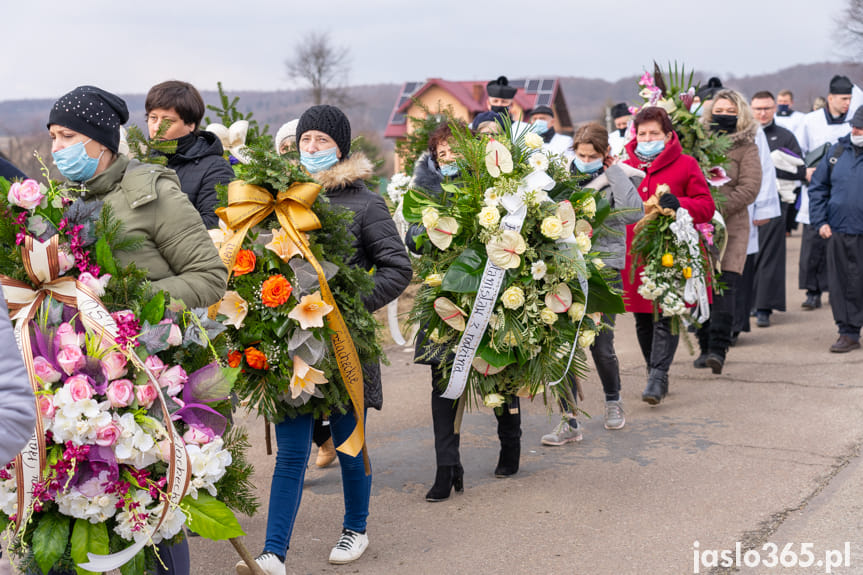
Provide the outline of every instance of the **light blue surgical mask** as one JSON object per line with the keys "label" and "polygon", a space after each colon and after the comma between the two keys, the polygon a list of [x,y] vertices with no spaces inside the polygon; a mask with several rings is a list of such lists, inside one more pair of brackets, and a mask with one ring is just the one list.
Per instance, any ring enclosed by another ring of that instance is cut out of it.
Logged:
{"label": "light blue surgical mask", "polygon": [[532,125],[535,132],[541,135],[546,133],[549,128],[547,121],[541,119],[535,121]]}
{"label": "light blue surgical mask", "polygon": [[300,158],[301,164],[307,169],[309,173],[314,174],[327,169],[338,163],[339,159],[337,156],[338,151],[338,147],[335,147],[309,154],[301,151]]}
{"label": "light blue surgical mask", "polygon": [[665,143],[664,139],[645,142],[638,142],[636,149],[637,153],[645,157],[651,158],[658,155],[665,147]]}
{"label": "light blue surgical mask", "polygon": [[458,174],[459,169],[457,163],[453,162],[448,164],[440,164],[440,170],[443,176],[448,177],[452,177]]}
{"label": "light blue surgical mask", "polygon": [[580,173],[587,174],[592,174],[598,171],[602,168],[603,164],[603,160],[601,158],[591,162],[586,163],[582,161],[576,156],[574,159],[575,166]]}
{"label": "light blue surgical mask", "polygon": [[97,158],[93,158],[88,155],[85,147],[91,140],[85,142],[79,142],[73,145],[52,153],[54,162],[61,174],[69,180],[77,182],[83,182],[88,180],[94,176],[100,160],[104,151]]}

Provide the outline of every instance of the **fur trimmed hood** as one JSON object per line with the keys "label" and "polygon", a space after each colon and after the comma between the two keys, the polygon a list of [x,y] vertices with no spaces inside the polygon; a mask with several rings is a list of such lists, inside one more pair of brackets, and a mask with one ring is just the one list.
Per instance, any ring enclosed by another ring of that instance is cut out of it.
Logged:
{"label": "fur trimmed hood", "polygon": [[358,180],[365,180],[371,177],[374,171],[374,167],[372,163],[365,155],[360,152],[354,152],[347,158],[334,165],[332,168],[313,174],[313,178],[326,189],[329,190],[345,187]]}

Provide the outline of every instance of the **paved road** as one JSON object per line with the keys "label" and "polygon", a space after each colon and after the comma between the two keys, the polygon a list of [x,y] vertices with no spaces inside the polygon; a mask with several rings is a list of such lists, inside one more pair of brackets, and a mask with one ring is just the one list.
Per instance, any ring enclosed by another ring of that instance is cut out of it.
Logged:
{"label": "paved road", "polygon": [[[721,560],[720,549],[758,549],[769,565],[770,542],[778,544],[777,560],[786,543],[807,562],[802,543],[812,543],[812,566],[743,568],[742,573],[823,574],[836,557],[826,551],[851,549],[845,566],[831,568],[832,573],[863,574],[863,488],[860,450],[863,439],[863,351],[838,356],[827,351],[836,337],[829,306],[811,313],[800,310],[801,292],[795,290],[799,236],[789,240],[788,313],[774,314],[773,327],[742,335],[720,377],[695,369],[684,345],[679,348],[671,373],[670,396],[653,409],[640,401],[645,375],[631,317],[622,317],[616,330],[627,416],[626,429],[611,432],[602,427],[602,391],[595,374],[587,380],[584,408],[596,417],[586,421],[584,442],[559,448],[540,447],[539,438],[557,423],[540,404],[524,405],[522,470],[512,479],[493,478],[497,454],[494,418],[487,409],[465,415],[461,452],[465,469],[465,492],[439,504],[423,500],[435,472],[429,403],[429,368],[411,364],[411,354],[397,347],[388,351],[392,365],[384,370],[385,410],[370,414],[368,429],[370,452],[375,473],[369,525],[370,547],[363,558],[350,566],[329,566],[326,558],[340,531],[343,508],[338,468],[310,468],[288,558],[287,573],[417,574],[574,573],[585,575],[649,575],[735,572],[710,565]],[[231,545],[192,539],[193,575],[230,574],[237,559]],[[262,423],[249,419],[261,498],[265,502],[274,459],[264,454]],[[246,543],[255,555],[263,545],[266,505],[257,517],[240,519],[248,533]]]}

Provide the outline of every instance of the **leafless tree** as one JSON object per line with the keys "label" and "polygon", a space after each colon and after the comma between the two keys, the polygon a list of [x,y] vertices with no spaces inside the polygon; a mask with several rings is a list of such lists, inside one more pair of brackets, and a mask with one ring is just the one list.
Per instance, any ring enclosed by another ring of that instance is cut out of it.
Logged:
{"label": "leafless tree", "polygon": [[838,34],[845,46],[853,50],[856,55],[863,55],[863,0],[847,0],[847,4],[835,21]]}
{"label": "leafless tree", "polygon": [[350,68],[350,53],[347,47],[334,45],[326,32],[312,32],[307,34],[295,45],[293,57],[285,61],[289,77],[305,81],[309,86],[314,105],[329,103],[339,105],[346,105],[348,101],[345,85]]}

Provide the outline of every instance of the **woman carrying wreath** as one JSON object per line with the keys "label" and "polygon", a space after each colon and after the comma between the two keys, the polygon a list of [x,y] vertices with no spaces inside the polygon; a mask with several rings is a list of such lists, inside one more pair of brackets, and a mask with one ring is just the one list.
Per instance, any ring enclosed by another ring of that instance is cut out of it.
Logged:
{"label": "woman carrying wreath", "polygon": [[[103,201],[110,206],[116,219],[123,223],[123,235],[141,239],[141,245],[134,251],[114,253],[121,267],[134,263],[138,269],[146,270],[154,292],[165,291],[191,308],[208,306],[219,301],[225,292],[228,274],[198,212],[181,189],[177,177],[172,170],[157,165],[143,164],[119,154],[120,126],[130,118],[125,102],[117,96],[94,86],[81,86],[61,97],[52,107],[47,125],[52,141],[52,155],[57,168],[64,177],[80,187],[82,199]],[[189,558],[187,541],[171,546],[160,544],[159,553],[167,568],[157,566],[157,573],[189,574]]]}
{"label": "woman carrying wreath", "polygon": [[[349,120],[341,110],[333,106],[319,105],[306,110],[299,119],[296,135],[302,165],[325,189],[326,196],[332,204],[345,207],[355,214],[350,230],[355,238],[356,251],[351,264],[373,272],[374,290],[363,301],[369,311],[377,310],[399,296],[408,285],[412,276],[411,264],[383,197],[368,190],[363,180],[372,176],[373,166],[363,154],[350,152],[351,130]],[[314,421],[312,413],[285,419],[275,426],[278,449],[269,502],[265,549],[255,560],[267,575],[285,575],[284,561],[301,499],[304,476],[311,449]],[[358,560],[369,544],[366,529],[372,479],[371,474],[366,475],[362,452],[353,458],[339,451],[345,507],[342,534],[330,554],[329,563],[342,564]],[[379,364],[363,366],[365,406],[380,409],[382,405],[381,373]],[[344,443],[357,424],[353,411],[343,414],[335,410],[330,417],[330,429],[336,445]],[[239,562],[236,573],[243,575],[252,573],[247,564]]]}
{"label": "woman carrying wreath", "polygon": [[[688,211],[695,224],[709,222],[714,214],[715,206],[705,178],[697,162],[693,157],[683,154],[680,142],[666,111],[659,107],[644,107],[633,120],[636,137],[625,146],[628,154],[627,164],[645,172],[645,176],[637,190],[643,202],[655,195],[661,185],[670,192],[660,196],[659,207],[675,210],[682,207]],[[640,269],[633,271],[631,248],[634,232],[634,224],[627,227],[626,265],[622,278],[626,310],[635,314],[637,338],[648,368],[647,384],[641,399],[651,405],[658,405],[668,392],[668,374],[679,340],[679,334],[672,333],[670,317],[654,318],[653,303],[640,295],[637,290],[640,284]]]}
{"label": "woman carrying wreath", "polygon": [[721,200],[719,209],[725,221],[728,238],[726,248],[721,260],[721,274],[717,279],[725,286],[722,294],[714,293],[710,311],[710,318],[698,330],[700,356],[693,362],[696,368],[710,368],[715,375],[721,373],[730,344],[735,313],[734,307],[735,287],[740,279],[745,264],[750,227],[748,206],[756,200],[761,186],[762,173],[759,153],[755,138],[759,126],[746,100],[735,90],[722,90],[717,93],[705,109],[702,122],[706,128],[728,136],[732,144],[726,155],[728,162],[726,173],[731,180],[718,189]]}

